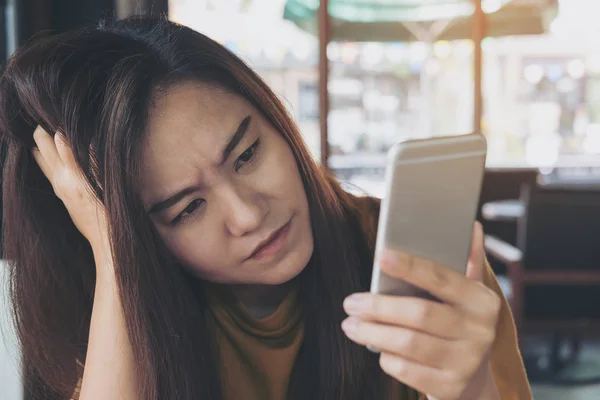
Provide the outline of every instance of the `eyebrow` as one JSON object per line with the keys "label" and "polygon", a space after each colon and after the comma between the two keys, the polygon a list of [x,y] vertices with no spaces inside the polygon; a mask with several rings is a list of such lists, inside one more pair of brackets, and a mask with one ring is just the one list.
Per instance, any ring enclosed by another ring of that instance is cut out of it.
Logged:
{"label": "eyebrow", "polygon": [[224,164],[231,153],[233,151],[243,138],[250,124],[251,120],[251,115],[247,115],[242,121],[236,130],[230,138],[226,146],[223,151],[221,161],[217,164],[220,166]]}
{"label": "eyebrow", "polygon": [[[221,159],[218,163],[218,166],[222,166],[227,160],[233,151],[241,141],[247,131],[251,121],[251,116],[247,115],[243,120],[229,139],[227,144],[222,152]],[[164,200],[160,200],[150,207],[148,214],[157,214],[171,207],[181,201],[184,197],[197,190],[197,186],[190,186],[180,190],[173,194],[167,196]]]}

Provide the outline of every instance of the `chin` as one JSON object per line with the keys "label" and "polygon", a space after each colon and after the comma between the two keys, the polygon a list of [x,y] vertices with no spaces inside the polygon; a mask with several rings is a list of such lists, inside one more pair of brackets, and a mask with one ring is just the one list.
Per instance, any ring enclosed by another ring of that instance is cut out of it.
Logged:
{"label": "chin", "polygon": [[289,282],[298,276],[306,267],[312,256],[313,249],[313,245],[311,242],[310,245],[299,246],[288,254],[286,258],[276,265],[270,268],[263,274],[259,274],[258,278],[260,281],[255,283],[259,284],[274,285],[280,285]]}

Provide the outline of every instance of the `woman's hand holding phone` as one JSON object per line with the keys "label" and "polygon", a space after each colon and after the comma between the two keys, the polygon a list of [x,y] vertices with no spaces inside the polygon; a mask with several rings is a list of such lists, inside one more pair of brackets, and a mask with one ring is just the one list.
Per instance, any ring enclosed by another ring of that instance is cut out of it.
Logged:
{"label": "woman's hand holding phone", "polygon": [[367,293],[353,294],[345,300],[344,307],[349,316],[343,323],[342,327],[347,336],[356,343],[376,348],[381,351],[380,364],[383,370],[392,377],[427,395],[430,400],[489,399],[499,399],[492,375],[489,360],[490,349],[494,341],[501,304],[499,296],[482,283],[485,269],[482,227],[476,222],[466,276],[430,261],[391,251],[384,253],[380,267],[389,276],[401,279],[428,292],[443,302],[437,302],[422,298],[402,296],[390,296]]}

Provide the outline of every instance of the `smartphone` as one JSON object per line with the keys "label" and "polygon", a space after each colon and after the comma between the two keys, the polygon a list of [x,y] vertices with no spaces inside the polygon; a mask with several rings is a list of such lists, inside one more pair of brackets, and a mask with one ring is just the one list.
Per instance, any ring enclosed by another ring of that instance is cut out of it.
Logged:
{"label": "smartphone", "polygon": [[473,226],[476,216],[484,170],[487,150],[486,139],[480,134],[463,135],[404,141],[393,146],[388,153],[385,184],[385,195],[381,202],[371,287],[371,293],[404,296],[415,296],[436,300],[432,295],[421,289],[385,274],[379,269],[379,259],[384,249],[390,249],[427,259],[461,273],[465,273],[471,245]]}

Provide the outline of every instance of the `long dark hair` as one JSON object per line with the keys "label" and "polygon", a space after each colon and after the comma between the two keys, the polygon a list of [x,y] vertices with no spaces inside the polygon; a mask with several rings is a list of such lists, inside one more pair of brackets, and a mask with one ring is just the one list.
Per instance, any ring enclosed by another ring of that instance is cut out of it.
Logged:
{"label": "long dark hair", "polygon": [[300,276],[302,300],[306,316],[305,338],[292,374],[290,399],[353,399],[382,398],[383,377],[375,356],[346,339],[339,326],[345,316],[341,304],[346,295],[369,288],[371,252],[361,228],[354,198],[346,193],[312,160],[297,128],[278,99],[258,75],[224,47],[197,32],[165,20],[134,18],[37,40],[19,50],[9,62],[0,81],[0,132],[8,150],[3,176],[3,199],[4,257],[10,261],[11,293],[26,373],[38,383],[38,393],[45,398],[64,398],[71,394],[85,361],[95,282],[95,268],[90,246],[71,222],[68,213],[31,157],[33,129],[39,124],[49,132],[64,132],[89,183],[108,211],[119,288],[144,400],[201,398],[217,400],[221,397],[215,350],[204,319],[206,305],[201,288],[168,256],[141,205],[137,178],[141,146],[154,94],[174,84],[189,81],[211,82],[228,91],[244,96],[279,130],[293,150],[308,198],[315,243],[313,258]]}

